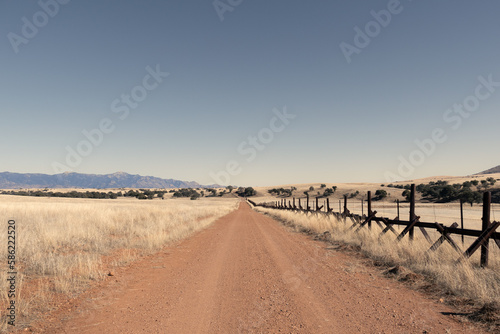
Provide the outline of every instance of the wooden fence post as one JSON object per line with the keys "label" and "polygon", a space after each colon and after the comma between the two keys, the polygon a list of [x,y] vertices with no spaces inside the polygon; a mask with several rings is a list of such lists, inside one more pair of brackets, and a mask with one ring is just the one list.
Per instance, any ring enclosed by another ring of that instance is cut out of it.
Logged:
{"label": "wooden fence post", "polygon": [[[490,225],[491,205],[491,192],[485,192],[483,198],[483,208],[482,229],[483,233]],[[485,240],[485,241],[481,247],[481,261],[480,263],[481,267],[488,267],[489,243],[489,238]]]}
{"label": "wooden fence post", "polygon": [[[368,191],[367,196],[367,208],[368,212],[367,214],[369,218],[372,214],[372,202],[371,191]],[[371,221],[369,221],[368,224],[369,228],[371,228]]]}
{"label": "wooden fence post", "polygon": [[[413,184],[411,185],[410,204],[410,222],[412,222],[416,219],[415,208],[415,184]],[[412,242],[414,239],[414,228],[412,227],[409,231],[409,237]]]}
{"label": "wooden fence post", "polygon": [[[461,219],[461,228],[463,231],[464,227],[464,218],[463,203],[464,205],[463,199],[460,199],[460,203]],[[464,246],[464,236],[462,233],[461,237],[462,241],[462,246]]]}

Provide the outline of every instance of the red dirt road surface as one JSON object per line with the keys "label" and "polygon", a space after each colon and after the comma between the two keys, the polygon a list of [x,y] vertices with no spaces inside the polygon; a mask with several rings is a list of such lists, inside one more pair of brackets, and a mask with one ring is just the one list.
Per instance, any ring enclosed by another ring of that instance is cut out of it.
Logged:
{"label": "red dirt road surface", "polygon": [[363,266],[359,259],[328,248],[326,243],[314,241],[307,236],[289,231],[278,222],[254,211],[243,202],[239,209],[215,222],[212,226],[186,240],[134,265],[110,278],[103,289],[94,293],[65,314],[59,314],[62,318],[38,329],[47,333],[292,333],[481,333],[469,323],[461,323],[441,313],[453,310],[380,275],[376,269]]}

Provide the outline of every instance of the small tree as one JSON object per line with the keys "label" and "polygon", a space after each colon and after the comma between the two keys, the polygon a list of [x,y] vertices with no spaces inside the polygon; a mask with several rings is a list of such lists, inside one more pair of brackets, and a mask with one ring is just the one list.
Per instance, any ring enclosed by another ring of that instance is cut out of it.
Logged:
{"label": "small tree", "polygon": [[472,182],[470,181],[465,181],[462,185],[463,188],[471,188],[472,186]]}
{"label": "small tree", "polygon": [[241,197],[249,197],[254,196],[256,195],[256,191],[251,187],[246,187],[248,188],[242,188],[238,189],[237,194]]}
{"label": "small tree", "polygon": [[378,190],[377,190],[375,194],[375,198],[373,199],[377,200],[381,200],[387,197],[387,191],[383,190],[384,189],[380,189]]}
{"label": "small tree", "polygon": [[472,207],[474,203],[481,203],[482,199],[482,197],[481,193],[477,191],[473,191],[469,189],[465,189],[467,190],[464,190],[460,193],[459,198],[465,203],[469,203]]}
{"label": "small tree", "polygon": [[314,191],[314,187],[312,186],[310,186],[309,189],[309,191]]}
{"label": "small tree", "polygon": [[495,178],[491,177],[490,177],[486,179],[487,183],[488,181],[490,185],[493,186],[494,186],[497,181]]}
{"label": "small tree", "polygon": [[355,192],[350,194],[349,197],[350,198],[354,198],[359,195],[359,191],[357,191]]}
{"label": "small tree", "polygon": [[329,188],[328,188],[326,189],[325,190],[323,196],[326,197],[333,194],[333,190]]}
{"label": "small tree", "polygon": [[410,201],[411,191],[407,189],[403,191],[402,196],[406,198],[405,199],[406,201]]}
{"label": "small tree", "polygon": [[321,184],[320,188],[321,187],[322,188],[326,188],[326,184]]}

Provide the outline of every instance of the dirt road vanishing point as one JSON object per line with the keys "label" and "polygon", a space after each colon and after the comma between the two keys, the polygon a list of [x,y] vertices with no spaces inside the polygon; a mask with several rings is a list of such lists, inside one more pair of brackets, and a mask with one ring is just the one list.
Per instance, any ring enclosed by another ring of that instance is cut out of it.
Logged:
{"label": "dirt road vanishing point", "polygon": [[289,231],[278,222],[254,211],[245,203],[241,203],[239,209],[215,222],[212,226],[172,247],[168,247],[153,257],[140,261],[108,280],[104,289],[98,290],[65,312],[58,314],[60,318],[37,329],[46,333],[281,333],[480,333],[468,323],[460,323],[442,313],[454,312],[444,305],[428,299],[419,293],[408,289],[396,282],[382,277],[375,269],[363,266],[358,258],[330,249],[326,243],[313,241],[310,237]]}

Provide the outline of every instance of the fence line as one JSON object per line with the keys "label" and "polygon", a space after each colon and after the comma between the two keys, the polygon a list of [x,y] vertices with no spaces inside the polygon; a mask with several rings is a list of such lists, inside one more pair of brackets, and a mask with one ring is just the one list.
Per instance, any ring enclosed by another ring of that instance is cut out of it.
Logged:
{"label": "fence line", "polygon": [[[332,215],[345,223],[349,221],[353,225],[349,228],[357,233],[364,228],[372,229],[372,223],[377,224],[382,230],[380,237],[390,232],[396,235],[397,243],[407,237],[412,241],[415,235],[414,229],[418,227],[423,235],[431,245],[428,251],[435,251],[446,241],[460,254],[457,263],[469,258],[479,249],[481,249],[480,262],[481,267],[488,267],[490,239],[500,248],[500,233],[496,231],[500,225],[497,221],[491,221],[491,192],[485,192],[483,198],[482,230],[464,229],[463,224],[463,202],[461,202],[461,228],[456,222],[449,226],[435,222],[420,222],[420,216],[416,216],[416,202],[415,198],[416,190],[415,184],[412,183],[410,193],[409,220],[400,220],[400,202],[397,200],[397,216],[393,219],[377,216],[377,211],[372,211],[372,196],[371,191],[367,191],[367,214],[364,214],[364,206],[362,202],[362,215],[351,213],[348,208],[348,198],[345,194],[342,208],[342,200],[339,200],[339,211],[335,212],[331,206],[328,197],[322,206],[317,196],[311,204],[308,194],[306,200],[305,207],[303,207],[300,197],[297,204],[295,196],[291,201],[284,198],[279,201],[258,204],[248,199],[252,205],[273,209],[317,214]],[[452,234],[461,236],[464,244],[464,235],[478,238],[464,251],[458,246],[452,238]],[[439,239],[433,242],[425,229],[435,229],[440,235]],[[393,226],[405,226],[402,232],[397,232]]]}

